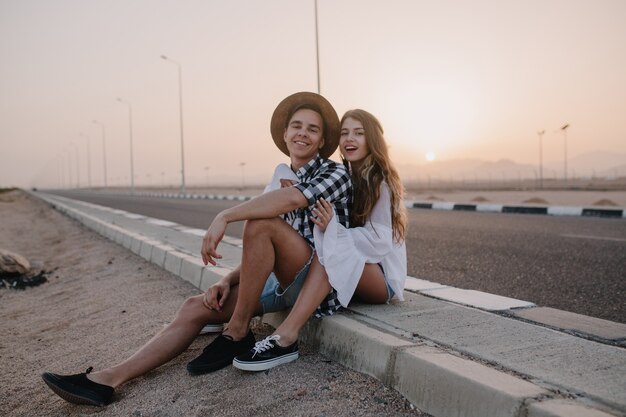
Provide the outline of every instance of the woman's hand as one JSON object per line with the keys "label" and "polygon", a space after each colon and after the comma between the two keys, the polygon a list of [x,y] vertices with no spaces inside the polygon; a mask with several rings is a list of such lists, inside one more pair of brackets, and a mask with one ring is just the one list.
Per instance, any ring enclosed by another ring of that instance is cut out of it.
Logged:
{"label": "woman's hand", "polygon": [[203,304],[207,309],[211,310],[220,311],[229,295],[230,291],[230,284],[219,281],[208,288],[204,294],[203,300]]}
{"label": "woman's hand", "polygon": [[316,202],[316,206],[313,210],[314,216],[310,219],[319,227],[322,232],[325,232],[327,226],[330,222],[334,214],[332,206],[325,199],[321,198]]}

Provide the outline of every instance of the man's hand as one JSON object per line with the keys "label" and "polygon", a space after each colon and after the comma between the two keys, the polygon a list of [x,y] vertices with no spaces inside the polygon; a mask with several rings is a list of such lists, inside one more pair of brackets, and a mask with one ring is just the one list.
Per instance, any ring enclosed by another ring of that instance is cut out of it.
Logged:
{"label": "man's hand", "polygon": [[311,221],[319,227],[322,232],[325,232],[327,226],[330,222],[334,214],[331,204],[327,202],[324,198],[320,198],[316,203],[316,206],[313,210],[314,216],[311,217]]}
{"label": "man's hand", "polygon": [[216,252],[217,247],[224,235],[227,224],[224,218],[219,213],[209,227],[203,239],[202,243],[201,254],[203,262],[206,266],[209,262],[214,266],[218,265],[215,259],[220,259],[223,257]]}
{"label": "man's hand", "polygon": [[230,291],[230,284],[220,281],[215,284],[209,287],[204,294],[203,300],[203,304],[207,309],[212,310],[221,311],[224,304],[229,295]]}

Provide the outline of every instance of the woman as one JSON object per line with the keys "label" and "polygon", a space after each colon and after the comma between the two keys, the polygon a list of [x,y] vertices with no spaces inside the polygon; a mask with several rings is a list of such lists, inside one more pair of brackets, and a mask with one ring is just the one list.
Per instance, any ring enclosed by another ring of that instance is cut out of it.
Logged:
{"label": "woman", "polygon": [[353,202],[350,212],[350,230],[337,223],[331,205],[323,200],[318,201],[314,212],[316,256],[312,262],[309,273],[294,307],[288,316],[272,335],[257,343],[251,351],[234,359],[233,365],[241,370],[261,371],[298,358],[297,340],[300,330],[323,299],[334,290],[341,305],[346,307],[353,297],[368,303],[385,303],[395,296],[402,302],[406,271],[406,249],[404,241],[406,232],[406,212],[403,202],[403,187],[396,170],[389,158],[381,124],[373,115],[363,110],[357,109],[346,112],[341,121],[340,152],[351,174],[353,185]]}

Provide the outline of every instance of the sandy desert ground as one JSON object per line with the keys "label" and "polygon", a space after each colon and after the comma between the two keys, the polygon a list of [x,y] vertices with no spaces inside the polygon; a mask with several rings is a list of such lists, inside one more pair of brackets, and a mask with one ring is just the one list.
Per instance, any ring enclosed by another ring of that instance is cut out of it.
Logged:
{"label": "sandy desert ground", "polygon": [[[197,291],[189,284],[64,217],[42,202],[19,191],[0,193],[0,248],[20,253],[49,272],[47,284],[19,291],[0,288],[0,416],[130,416],[134,417],[205,416],[422,416],[398,393],[383,386],[379,381],[345,368],[303,346],[300,360],[262,373],[245,373],[230,367],[209,375],[194,377],[188,375],[184,364],[200,353],[213,336],[200,336],[180,357],[143,377],[126,384],[117,391],[114,403],[104,408],[71,405],[53,394],[39,377],[42,372],[73,373],[82,372],[89,366],[99,369],[122,360],[145,342],[168,321],[184,299]],[[258,335],[268,332],[267,326],[256,326]]]}

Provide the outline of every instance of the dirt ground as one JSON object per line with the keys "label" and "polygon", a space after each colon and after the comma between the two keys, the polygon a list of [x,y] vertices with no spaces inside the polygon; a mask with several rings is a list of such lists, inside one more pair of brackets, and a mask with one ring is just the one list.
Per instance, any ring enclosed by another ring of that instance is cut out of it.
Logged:
{"label": "dirt ground", "polygon": [[[185,364],[200,353],[213,336],[200,336],[179,358],[117,389],[114,403],[104,408],[72,405],[57,397],[40,379],[41,372],[74,373],[83,372],[89,366],[99,369],[122,360],[144,343],[168,321],[185,298],[197,292],[192,286],[56,212],[44,203],[19,191],[0,193],[0,247],[21,254],[50,272],[47,283],[24,290],[0,289],[0,416],[11,416],[193,416],[424,416],[398,393],[385,387],[379,381],[342,367],[303,345],[300,360],[262,373],[246,373],[230,367],[208,375],[192,377],[186,371]],[[258,336],[268,332],[267,327],[256,326]]]}

